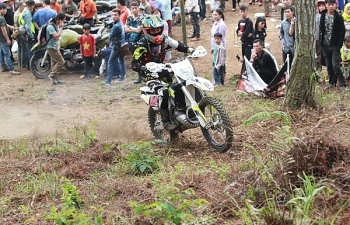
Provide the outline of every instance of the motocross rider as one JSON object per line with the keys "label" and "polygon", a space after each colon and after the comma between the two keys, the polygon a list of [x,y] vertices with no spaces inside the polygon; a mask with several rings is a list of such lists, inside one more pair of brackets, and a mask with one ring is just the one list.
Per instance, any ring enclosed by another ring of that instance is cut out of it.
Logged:
{"label": "motocross rider", "polygon": [[[145,69],[144,65],[149,62],[153,62],[160,63],[164,62],[165,54],[167,49],[173,48],[180,52],[188,53],[192,53],[194,49],[187,46],[180,42],[175,40],[170,37],[163,34],[164,25],[163,20],[159,17],[155,15],[146,15],[142,22],[142,30],[144,35],[138,42],[132,57],[132,69],[140,74],[139,75],[147,80],[150,79],[155,79],[152,77],[143,77],[146,75],[143,70]],[[169,98],[168,89],[163,92],[163,100],[159,110],[163,124],[168,131],[174,130],[177,126],[171,122],[169,117],[168,104],[168,96]],[[158,74],[158,79],[168,83],[172,80],[168,70],[164,70]]]}

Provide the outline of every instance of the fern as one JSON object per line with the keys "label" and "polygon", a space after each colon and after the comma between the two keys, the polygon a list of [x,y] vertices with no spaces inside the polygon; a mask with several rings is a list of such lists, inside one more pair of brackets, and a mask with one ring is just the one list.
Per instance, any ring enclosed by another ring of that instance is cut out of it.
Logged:
{"label": "fern", "polygon": [[271,112],[263,111],[265,112],[260,112],[252,116],[247,120],[244,122],[244,126],[246,127],[253,123],[258,121],[261,120],[270,120],[274,118],[281,120],[284,125],[291,125],[291,121],[290,117],[287,113],[280,111],[275,111]]}

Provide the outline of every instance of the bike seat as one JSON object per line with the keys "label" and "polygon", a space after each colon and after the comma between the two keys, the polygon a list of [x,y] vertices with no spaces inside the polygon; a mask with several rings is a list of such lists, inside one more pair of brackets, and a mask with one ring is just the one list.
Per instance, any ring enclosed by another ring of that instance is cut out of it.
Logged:
{"label": "bike seat", "polygon": [[71,44],[66,47],[65,49],[74,49],[79,47],[81,45],[77,42],[72,44]]}

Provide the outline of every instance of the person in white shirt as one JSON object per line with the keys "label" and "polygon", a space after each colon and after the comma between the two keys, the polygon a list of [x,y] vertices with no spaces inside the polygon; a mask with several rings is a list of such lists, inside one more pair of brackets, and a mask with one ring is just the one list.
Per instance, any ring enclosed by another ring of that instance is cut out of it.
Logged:
{"label": "person in white shirt", "polygon": [[187,0],[188,4],[188,12],[190,13],[192,25],[193,25],[193,34],[188,38],[191,38],[191,41],[196,41],[200,40],[200,33],[199,16],[200,8],[198,2],[198,0]]}

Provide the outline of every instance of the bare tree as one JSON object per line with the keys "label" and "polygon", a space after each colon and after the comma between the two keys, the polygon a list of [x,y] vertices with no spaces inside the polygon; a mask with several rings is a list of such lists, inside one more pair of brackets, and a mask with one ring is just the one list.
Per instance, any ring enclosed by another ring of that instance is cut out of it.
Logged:
{"label": "bare tree", "polygon": [[284,104],[291,108],[299,108],[305,106],[313,108],[317,108],[318,105],[315,99],[315,87],[316,83],[314,77],[314,60],[315,52],[314,48],[315,38],[315,0],[295,0],[296,8],[296,12],[295,39],[295,46],[296,44],[295,54],[290,73],[290,79],[287,85],[287,89]]}

